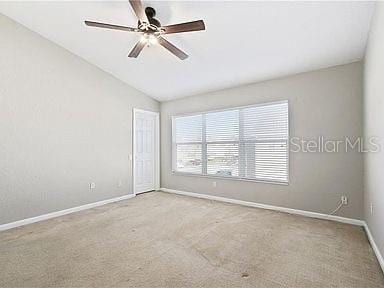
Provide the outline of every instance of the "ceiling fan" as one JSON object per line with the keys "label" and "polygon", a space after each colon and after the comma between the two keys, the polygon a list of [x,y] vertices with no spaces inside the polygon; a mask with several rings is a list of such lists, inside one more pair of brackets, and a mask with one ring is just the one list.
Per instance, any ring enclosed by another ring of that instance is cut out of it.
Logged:
{"label": "ceiling fan", "polygon": [[137,32],[142,34],[141,38],[131,51],[128,56],[136,59],[145,46],[156,44],[161,45],[182,60],[186,59],[188,55],[161,36],[167,34],[205,30],[205,25],[202,19],[200,20],[172,25],[162,26],[158,20],[154,18],[156,16],[156,12],[154,8],[150,7],[143,8],[141,0],[129,0],[130,3],[138,19],[138,27],[136,28],[111,24],[89,21],[85,21],[85,25],[101,28],[120,30],[130,32]]}

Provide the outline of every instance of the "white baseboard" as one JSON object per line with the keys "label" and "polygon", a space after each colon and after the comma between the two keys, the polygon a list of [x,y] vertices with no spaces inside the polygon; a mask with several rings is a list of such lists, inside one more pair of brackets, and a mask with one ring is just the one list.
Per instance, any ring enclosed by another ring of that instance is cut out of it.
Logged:
{"label": "white baseboard", "polygon": [[364,226],[365,230],[372,248],[377,258],[383,272],[384,274],[384,259],[379,250],[378,247],[375,242],[372,234],[371,233],[367,223],[365,221]]}
{"label": "white baseboard", "polygon": [[[264,209],[272,210],[321,219],[330,220],[364,227],[370,243],[381,267],[384,273],[384,259],[379,250],[370,231],[368,226],[365,221],[354,219],[330,215],[307,211],[288,208],[245,201],[215,196],[183,191],[165,188],[161,188],[158,190],[165,192],[182,195],[217,201]],[[134,197],[137,195],[131,194],[96,202],[63,210],[37,216],[5,224],[0,225],[0,231],[2,231],[50,219],[84,210],[93,208],[111,203],[129,199]]]}
{"label": "white baseboard", "polygon": [[364,221],[362,220],[347,218],[338,216],[319,213],[307,211],[288,208],[283,207],[264,204],[257,203],[255,202],[251,202],[222,197],[196,193],[170,189],[166,188],[160,188],[161,191],[171,193],[188,196],[218,201],[229,203],[242,205],[252,207],[265,209],[278,211],[287,213],[292,214],[300,215],[315,218],[329,220],[350,224],[361,226],[364,226]]}
{"label": "white baseboard", "polygon": [[46,214],[13,222],[0,225],[0,231],[2,231],[17,227],[22,226],[33,223],[46,220],[57,217],[84,210],[100,206],[107,204],[124,200],[129,199],[135,197],[134,193],[133,194],[126,195],[110,199],[100,201],[75,207]]}

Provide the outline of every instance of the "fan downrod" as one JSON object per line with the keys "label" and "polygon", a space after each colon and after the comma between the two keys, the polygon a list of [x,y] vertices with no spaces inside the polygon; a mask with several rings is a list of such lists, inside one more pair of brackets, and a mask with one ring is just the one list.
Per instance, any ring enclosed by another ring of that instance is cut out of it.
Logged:
{"label": "fan downrod", "polygon": [[152,7],[146,7],[145,9],[145,13],[147,16],[149,23],[158,27],[161,27],[161,23],[156,19],[154,18],[156,15],[156,10]]}

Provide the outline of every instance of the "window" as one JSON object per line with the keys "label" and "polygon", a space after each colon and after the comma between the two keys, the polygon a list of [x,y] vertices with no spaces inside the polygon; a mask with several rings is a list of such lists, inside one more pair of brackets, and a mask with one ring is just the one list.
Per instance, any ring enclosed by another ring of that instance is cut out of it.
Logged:
{"label": "window", "polygon": [[289,131],[288,114],[288,101],[282,101],[260,105],[237,108],[219,111],[206,112],[188,116],[173,116],[172,121],[172,139],[173,171],[179,173],[253,180],[288,183],[288,159],[289,155],[288,144]]}

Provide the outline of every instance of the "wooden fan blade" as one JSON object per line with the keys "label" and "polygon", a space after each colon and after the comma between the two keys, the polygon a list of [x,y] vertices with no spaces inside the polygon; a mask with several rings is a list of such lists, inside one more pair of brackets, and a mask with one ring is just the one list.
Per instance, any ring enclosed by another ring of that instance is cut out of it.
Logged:
{"label": "wooden fan blade", "polygon": [[136,15],[140,22],[144,22],[149,23],[147,16],[140,0],[129,0],[130,3]]}
{"label": "wooden fan blade", "polygon": [[158,43],[169,51],[176,56],[182,60],[184,60],[189,57],[188,56],[188,55],[178,48],[168,41],[162,37],[158,37]]}
{"label": "wooden fan blade", "polygon": [[131,51],[129,55],[127,56],[133,58],[137,58],[140,53],[146,45],[146,42],[142,41],[138,41],[137,43]]}
{"label": "wooden fan blade", "polygon": [[205,25],[203,20],[198,20],[196,21],[195,21],[183,23],[171,25],[163,26],[160,28],[164,29],[164,34],[179,33],[183,32],[187,32],[196,31],[205,30]]}
{"label": "wooden fan blade", "polygon": [[91,26],[94,27],[110,29],[119,30],[133,32],[138,32],[140,31],[136,28],[133,28],[125,26],[121,26],[112,24],[103,23],[90,21],[85,21],[85,23],[87,26]]}

